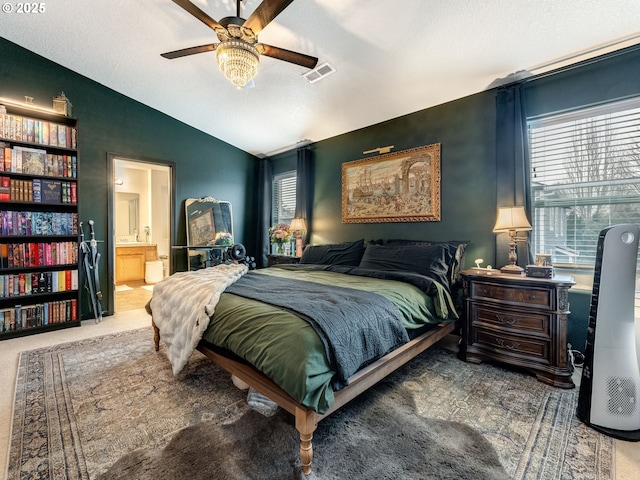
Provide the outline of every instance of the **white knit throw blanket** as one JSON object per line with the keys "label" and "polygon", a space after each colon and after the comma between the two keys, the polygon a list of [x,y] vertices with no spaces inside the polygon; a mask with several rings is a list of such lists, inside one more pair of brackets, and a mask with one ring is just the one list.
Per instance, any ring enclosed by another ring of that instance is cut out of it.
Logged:
{"label": "white knit throw blanket", "polygon": [[184,367],[201,339],[223,291],[247,272],[249,268],[244,264],[222,264],[201,270],[176,273],[164,279],[155,285],[150,305],[153,321],[160,331],[161,338],[166,345],[168,358],[172,365],[173,374],[177,375]]}

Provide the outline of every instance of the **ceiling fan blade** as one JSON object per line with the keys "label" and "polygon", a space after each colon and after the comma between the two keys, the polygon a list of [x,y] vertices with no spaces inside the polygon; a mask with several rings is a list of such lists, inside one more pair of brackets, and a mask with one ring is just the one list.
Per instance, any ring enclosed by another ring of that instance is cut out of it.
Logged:
{"label": "ceiling fan blade", "polygon": [[251,29],[254,33],[256,35],[264,28],[291,3],[294,1],[292,0],[263,0],[263,1],[246,20],[243,25],[243,26]]}
{"label": "ceiling fan blade", "polygon": [[222,27],[220,24],[199,8],[188,0],[171,0],[176,4],[214,30],[218,27]]}
{"label": "ceiling fan blade", "polygon": [[173,59],[186,56],[215,50],[219,44],[208,44],[206,45],[186,48],[161,54],[162,57],[169,59]]}
{"label": "ceiling fan blade", "polygon": [[313,69],[317,64],[318,58],[288,50],[264,44],[258,44],[262,47],[259,50],[262,55],[264,55],[308,68]]}

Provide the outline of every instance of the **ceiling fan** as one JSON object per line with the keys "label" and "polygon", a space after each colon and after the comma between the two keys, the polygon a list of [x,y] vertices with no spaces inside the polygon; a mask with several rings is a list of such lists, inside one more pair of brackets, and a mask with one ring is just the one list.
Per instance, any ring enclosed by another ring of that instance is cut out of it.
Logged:
{"label": "ceiling fan", "polygon": [[241,0],[237,0],[237,16],[226,17],[217,22],[195,5],[188,0],[171,0],[176,4],[214,30],[220,42],[187,48],[161,54],[163,58],[172,59],[215,50],[218,64],[225,77],[231,81],[236,87],[241,88],[251,81],[257,72],[260,54],[312,69],[317,65],[318,58],[258,42],[258,33],[263,29],[294,0],[264,0],[246,20],[240,17]]}

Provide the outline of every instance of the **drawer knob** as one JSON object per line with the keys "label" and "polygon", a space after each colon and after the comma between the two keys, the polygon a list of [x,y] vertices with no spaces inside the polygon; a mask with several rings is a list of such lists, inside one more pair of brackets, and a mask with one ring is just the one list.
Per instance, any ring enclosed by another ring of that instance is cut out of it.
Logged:
{"label": "drawer knob", "polygon": [[530,300],[536,300],[536,295],[530,295]]}
{"label": "drawer knob", "polygon": [[518,320],[518,319],[514,317],[511,317],[507,318],[501,315],[497,314],[496,316],[499,322],[503,324],[512,325],[516,324]]}
{"label": "drawer knob", "polygon": [[495,338],[496,344],[501,347],[506,349],[513,350],[519,347],[520,345],[519,343],[515,343],[509,344],[505,343],[503,339],[499,338]]}

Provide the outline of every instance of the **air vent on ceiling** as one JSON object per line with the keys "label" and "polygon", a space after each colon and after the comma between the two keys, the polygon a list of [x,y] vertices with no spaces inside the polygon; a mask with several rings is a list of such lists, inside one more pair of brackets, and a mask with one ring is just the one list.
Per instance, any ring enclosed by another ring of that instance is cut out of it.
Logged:
{"label": "air vent on ceiling", "polygon": [[330,75],[336,71],[334,67],[333,67],[328,63],[323,63],[312,70],[303,75],[309,83],[314,83],[329,75]]}

